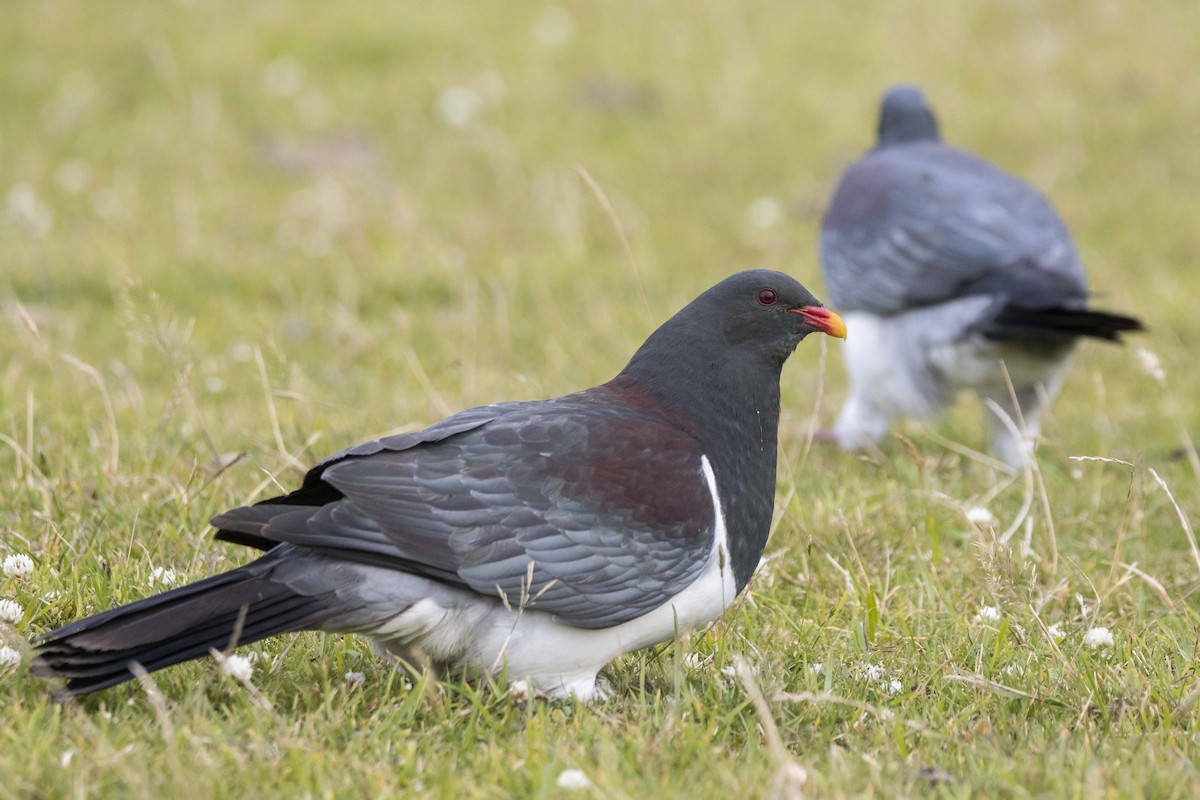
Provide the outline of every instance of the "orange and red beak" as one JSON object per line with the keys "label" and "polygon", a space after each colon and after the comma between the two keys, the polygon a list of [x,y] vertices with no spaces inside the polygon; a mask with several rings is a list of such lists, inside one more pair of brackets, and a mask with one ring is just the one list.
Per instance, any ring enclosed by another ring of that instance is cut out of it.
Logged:
{"label": "orange and red beak", "polygon": [[838,314],[826,308],[819,306],[807,306],[801,308],[791,309],[792,313],[800,314],[805,320],[808,325],[831,336],[845,340],[847,336],[846,324]]}

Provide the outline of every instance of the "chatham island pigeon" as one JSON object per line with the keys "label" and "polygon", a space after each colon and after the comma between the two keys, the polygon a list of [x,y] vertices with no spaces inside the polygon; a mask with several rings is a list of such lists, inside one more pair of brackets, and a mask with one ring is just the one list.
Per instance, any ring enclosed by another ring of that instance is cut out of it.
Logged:
{"label": "chatham island pigeon", "polygon": [[501,674],[540,693],[589,699],[598,694],[597,673],[609,660],[717,620],[746,585],[762,556],[772,518],[776,471],[781,367],[800,341],[815,331],[845,339],[845,324],[790,276],[757,269],[733,275],[702,294],[655,331],[616,378],[602,385],[555,399],[494,404],[461,412],[418,432],[390,436],[346,449],[317,464],[292,493],[219,514],[213,520],[217,538],[266,552],[245,566],[74,622],[37,638],[33,671],[40,676],[65,679],[64,695],[82,695],[132,679],[137,663],[148,672],[283,633],[310,630],[363,634],[390,659],[470,679]]}
{"label": "chatham island pigeon", "polygon": [[876,148],[845,170],[822,223],[820,258],[829,298],[855,332],[843,348],[851,390],[831,432],[825,433],[844,449],[857,450],[881,441],[896,418],[932,419],[966,389],[999,406],[985,409],[993,454],[1012,467],[1022,469],[1037,439],[1042,415],[1061,387],[1074,346],[1081,336],[1117,341],[1123,332],[1142,330],[1139,319],[1089,309],[1083,265],[1064,223],[1040,192],[975,155],[942,142],[934,114],[920,88],[901,84],[883,95]]}

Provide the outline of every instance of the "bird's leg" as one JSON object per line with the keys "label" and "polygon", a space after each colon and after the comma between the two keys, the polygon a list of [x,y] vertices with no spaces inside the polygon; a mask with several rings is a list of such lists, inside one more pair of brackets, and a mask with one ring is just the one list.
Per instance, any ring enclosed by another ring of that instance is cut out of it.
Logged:
{"label": "bird's leg", "polygon": [[998,458],[1015,469],[1024,469],[1028,460],[1032,457],[1041,429],[1042,417],[1061,387],[1065,373],[1063,368],[1050,373],[1046,380],[1011,390],[1007,386],[1003,392],[990,393],[989,397],[1004,413],[1009,419],[1002,419],[993,408],[987,408],[984,413],[991,435],[991,449]]}

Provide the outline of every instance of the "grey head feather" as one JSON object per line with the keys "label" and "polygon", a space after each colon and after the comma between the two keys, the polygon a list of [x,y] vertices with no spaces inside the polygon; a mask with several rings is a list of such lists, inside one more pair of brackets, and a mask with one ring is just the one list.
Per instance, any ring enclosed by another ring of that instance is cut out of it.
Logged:
{"label": "grey head feather", "polygon": [[939,127],[935,116],[921,89],[915,85],[902,84],[891,87],[885,94],[881,103],[877,147],[881,148],[898,143],[927,140],[940,140]]}

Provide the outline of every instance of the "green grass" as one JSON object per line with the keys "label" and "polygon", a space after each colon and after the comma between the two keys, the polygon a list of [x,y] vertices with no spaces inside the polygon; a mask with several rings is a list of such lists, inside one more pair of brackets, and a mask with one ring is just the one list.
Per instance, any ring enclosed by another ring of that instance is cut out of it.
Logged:
{"label": "green grass", "polygon": [[[742,797],[780,792],[783,758],[805,767],[808,796],[1195,797],[1200,791],[1196,671],[1200,573],[1177,514],[1149,470],[1171,486],[1186,518],[1200,521],[1199,478],[1174,452],[1197,422],[1200,261],[1200,81],[1194,70],[1200,10],[1188,2],[564,3],[573,36],[556,47],[534,37],[562,22],[538,3],[193,2],[111,5],[58,0],[8,5],[0,34],[0,551],[33,555],[32,577],[0,580],[0,597],[22,603],[24,619],[0,632],[11,645],[84,614],[150,594],[155,566],[195,580],[249,555],[209,540],[212,513],[298,481],[297,467],[353,442],[493,400],[556,395],[607,380],[655,325],[716,279],[751,265],[784,268],[821,293],[814,248],[820,212],[842,167],[870,144],[878,92],[899,78],[922,82],[940,110],[946,135],[1045,188],[1074,229],[1101,304],[1144,316],[1153,328],[1132,347],[1084,346],[1050,422],[1040,460],[1044,494],[946,446],[981,447],[980,408],[966,402],[937,427],[905,426],[879,459],[856,459],[807,442],[814,419],[829,422],[845,390],[837,346],[805,342],[786,371],[776,526],[767,567],[733,611],[710,631],[611,665],[614,699],[591,706],[510,699],[497,687],[405,682],[358,640],[309,634],[259,644],[253,695],[203,661],[155,674],[161,703],[135,684],[63,707],[23,667],[0,675],[0,796],[557,797],[560,772],[579,767],[600,797]],[[448,126],[438,111],[450,87],[467,87],[478,106],[469,125]],[[785,213],[775,226],[755,228],[745,212],[758,197],[775,198]],[[1158,353],[1169,384],[1145,376],[1135,346]],[[1084,632],[1098,624],[1114,632],[1111,650],[1083,647]],[[744,661],[768,703],[764,715],[733,668]],[[977,505],[996,515],[996,533],[966,520]],[[1028,525],[999,543],[1028,501]],[[974,620],[982,605],[1001,608],[999,621]],[[602,189],[623,235],[581,172]],[[1068,634],[1055,645],[1043,630],[1054,623]],[[1095,455],[1132,463],[1069,461]]]}

